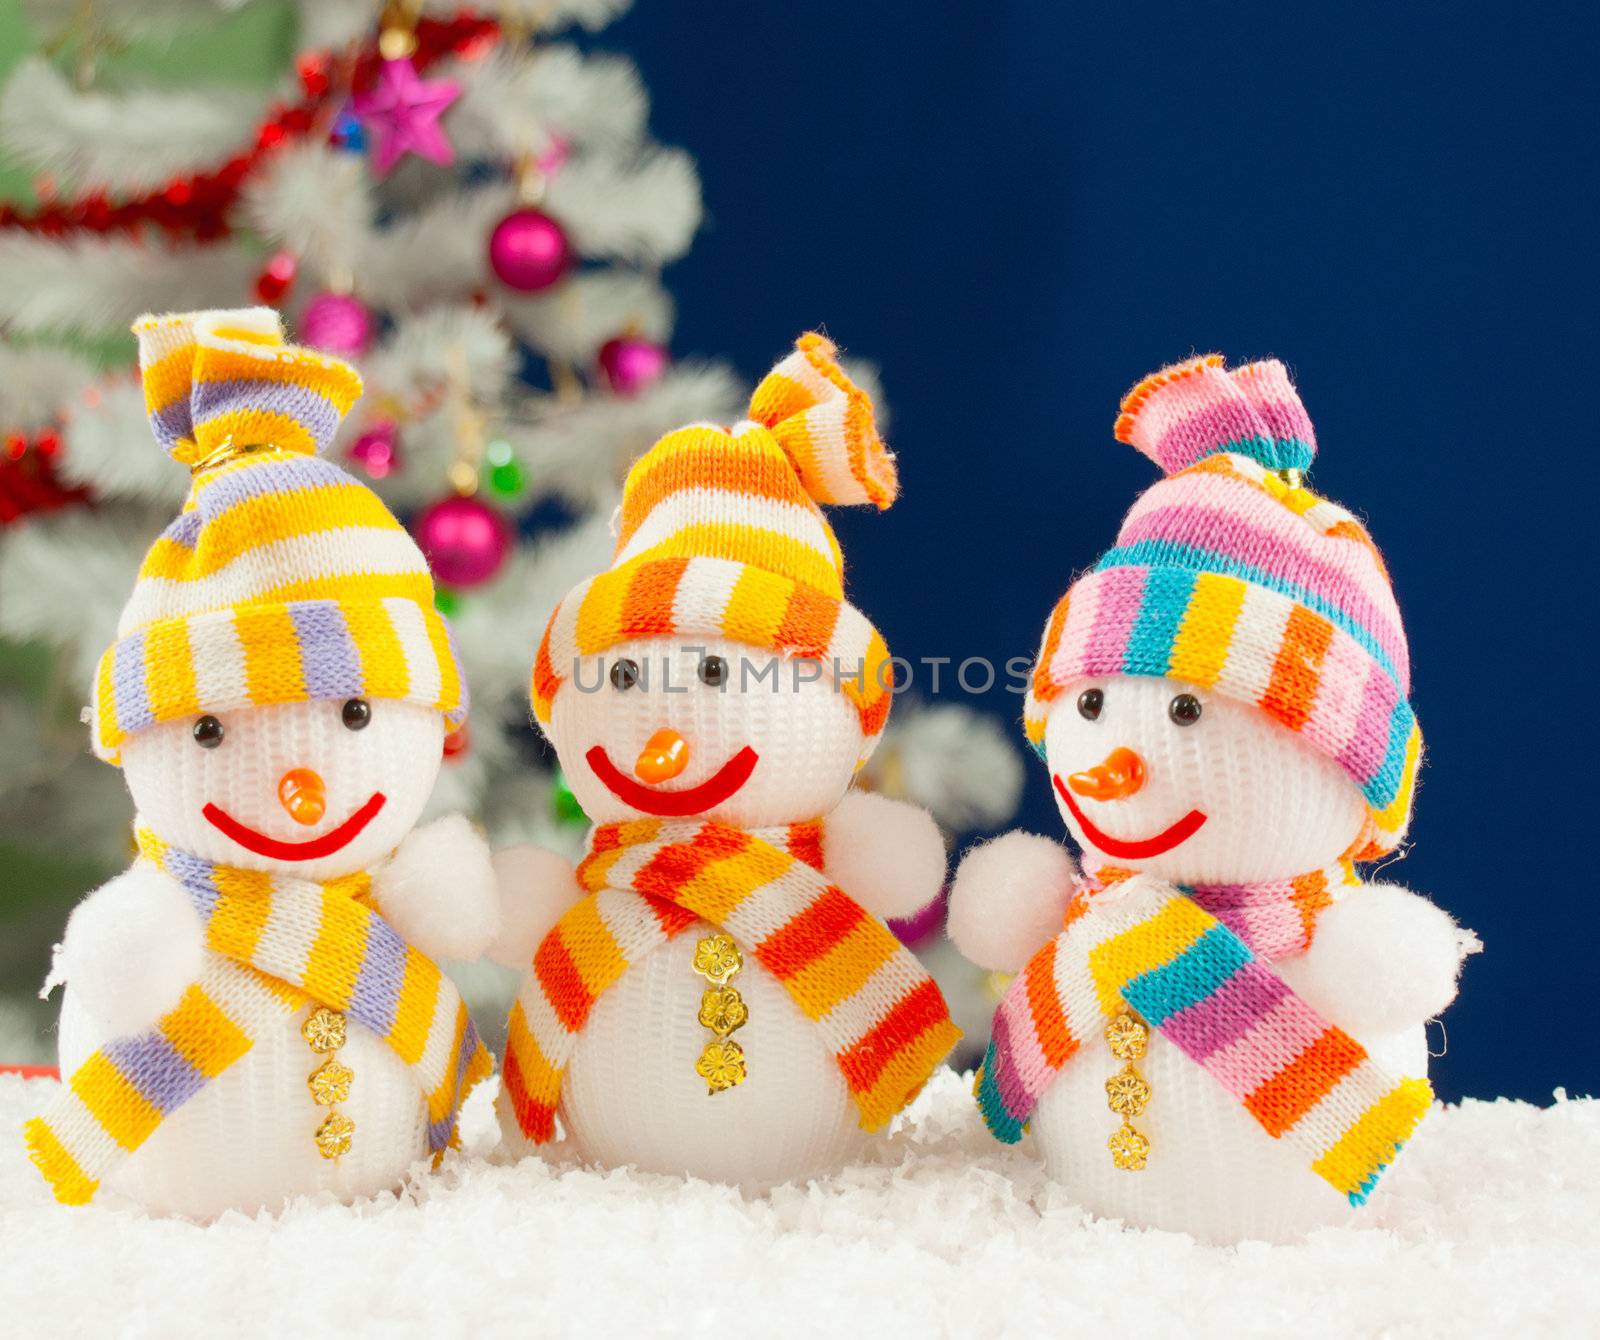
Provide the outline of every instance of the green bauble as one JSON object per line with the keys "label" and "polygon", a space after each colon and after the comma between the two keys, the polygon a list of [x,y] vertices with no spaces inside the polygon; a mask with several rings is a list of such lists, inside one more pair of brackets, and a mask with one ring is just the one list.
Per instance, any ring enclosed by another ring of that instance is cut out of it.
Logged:
{"label": "green bauble", "polygon": [[522,466],[515,456],[510,445],[502,439],[496,439],[487,445],[485,456],[489,468],[487,474],[489,488],[499,497],[514,498],[525,489],[526,479]]}
{"label": "green bauble", "polygon": [[572,825],[588,824],[588,818],[560,769],[555,771],[552,794],[555,816],[560,823]]}

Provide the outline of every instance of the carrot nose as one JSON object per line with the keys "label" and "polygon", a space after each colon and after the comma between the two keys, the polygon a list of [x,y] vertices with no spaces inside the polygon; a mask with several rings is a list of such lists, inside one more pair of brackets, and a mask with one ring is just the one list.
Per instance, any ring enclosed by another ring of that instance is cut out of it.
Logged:
{"label": "carrot nose", "polygon": [[1111,751],[1102,763],[1084,771],[1073,773],[1067,779],[1068,786],[1080,796],[1105,801],[1130,797],[1139,791],[1146,782],[1146,770],[1142,757],[1127,747],[1119,747]]}
{"label": "carrot nose", "polygon": [[326,788],[323,779],[314,770],[297,768],[286,772],[278,783],[278,797],[283,807],[295,822],[309,826],[318,823],[326,813]]}
{"label": "carrot nose", "polygon": [[689,763],[689,745],[683,737],[671,729],[661,729],[652,735],[639,755],[634,766],[635,773],[642,781],[653,784],[669,780],[680,775]]}

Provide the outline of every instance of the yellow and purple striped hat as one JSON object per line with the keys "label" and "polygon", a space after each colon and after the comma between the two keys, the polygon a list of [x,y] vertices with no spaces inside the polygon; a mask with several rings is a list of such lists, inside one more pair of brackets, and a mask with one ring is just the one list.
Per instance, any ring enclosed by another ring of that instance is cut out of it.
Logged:
{"label": "yellow and purple striped hat", "polygon": [[1170,367],[1140,382],[1124,400],[1115,435],[1154,460],[1168,476],[1148,489],[1130,509],[1114,545],[1059,601],[1048,623],[1026,703],[1025,722],[1030,741],[1041,748],[1049,708],[1078,680],[1109,675],[1157,676],[1193,683],[1258,707],[1340,764],[1366,798],[1370,820],[1355,859],[1373,859],[1400,844],[1409,820],[1422,739],[1409,701],[1410,667],[1406,635],[1385,565],[1365,528],[1349,511],[1303,488],[1301,477],[1317,450],[1312,425],[1283,364],[1272,359],[1227,370],[1220,355],[1209,355]]}
{"label": "yellow and purple striped hat", "polygon": [[892,666],[883,639],[863,614],[844,599],[842,552],[819,504],[891,505],[899,487],[894,459],[877,434],[871,398],[840,369],[832,342],[813,332],[766,376],[753,393],[747,419],[730,429],[700,423],[668,433],[636,462],[625,480],[617,546],[612,567],[579,585],[556,607],[540,643],[532,678],[532,704],[538,721],[549,722],[552,702],[577,659],[634,639],[679,636],[717,637],[824,663],[857,710],[868,754],[887,720],[892,693]]}
{"label": "yellow and purple striped hat", "polygon": [[149,549],[118,624],[118,639],[99,660],[90,710],[93,750],[115,764],[123,740],[146,727],[200,713],[307,700],[378,697],[433,706],[454,726],[465,715],[466,691],[447,625],[434,609],[432,579],[421,550],[372,491],[320,456],[362,390],[357,372],[337,359],[285,344],[277,312],[262,308],[140,318],[136,325],[147,410],[157,440],[195,475],[183,511]]}

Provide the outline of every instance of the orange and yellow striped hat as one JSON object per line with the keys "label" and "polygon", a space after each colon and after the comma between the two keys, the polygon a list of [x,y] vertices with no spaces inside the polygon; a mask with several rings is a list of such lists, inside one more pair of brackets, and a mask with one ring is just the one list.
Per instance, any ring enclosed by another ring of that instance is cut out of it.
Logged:
{"label": "orange and yellow striped hat", "polygon": [[356,370],[336,359],[285,344],[276,311],[259,309],[141,318],[136,324],[147,409],[156,438],[195,474],[184,509],[150,548],[118,625],[118,639],[99,660],[90,710],[93,748],[100,757],[116,763],[122,742],[141,729],[194,714],[305,700],[378,697],[431,705],[455,725],[465,713],[465,688],[447,626],[434,609],[432,579],[420,549],[373,492],[319,455],[362,390]]}
{"label": "orange and yellow striped hat", "polygon": [[746,420],[731,428],[693,424],[663,436],[631,469],[625,482],[613,567],[579,585],[558,606],[546,627],[532,674],[532,704],[538,721],[548,723],[553,700],[578,659],[634,639],[685,636],[716,637],[823,663],[858,711],[868,753],[887,719],[893,687],[888,651],[878,631],[844,597],[841,549],[818,504],[892,504],[898,489],[895,461],[877,434],[871,401],[841,370],[831,341],[809,333],[755,388]]}

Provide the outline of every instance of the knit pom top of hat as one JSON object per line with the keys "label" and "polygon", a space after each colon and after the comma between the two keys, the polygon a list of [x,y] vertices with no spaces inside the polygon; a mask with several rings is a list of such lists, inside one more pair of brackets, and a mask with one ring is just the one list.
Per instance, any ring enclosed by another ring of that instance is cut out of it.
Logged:
{"label": "knit pom top of hat", "polygon": [[97,667],[90,710],[93,746],[99,756],[115,763],[123,739],[160,722],[258,705],[356,696],[395,699],[434,707],[456,724],[466,712],[465,688],[447,626],[435,610],[432,579],[420,549],[372,491],[320,456],[362,390],[357,372],[337,359],[285,344],[277,312],[264,308],[141,318],[135,325],[148,415],[157,440],[194,474],[188,501],[147,553],[118,626],[118,637]]}
{"label": "knit pom top of hat", "polygon": [[870,397],[841,370],[831,340],[808,333],[753,391],[748,419],[730,428],[693,424],[665,435],[633,465],[625,482],[613,565],[571,591],[548,621],[531,678],[535,717],[548,723],[553,700],[578,659],[642,637],[720,636],[755,647],[838,665],[839,685],[858,710],[864,735],[874,740],[887,718],[892,680],[887,648],[868,620],[845,600],[841,550],[819,504],[869,504],[886,510],[899,490],[895,461],[877,433]]}
{"label": "knit pom top of hat", "polygon": [[1283,364],[1266,360],[1228,371],[1219,355],[1177,364],[1141,381],[1124,400],[1115,435],[1154,460],[1167,475],[1135,501],[1113,546],[1059,601],[1047,625],[1024,709],[1028,738],[1041,750],[1047,713],[1078,682],[1100,676],[1150,675],[1194,684],[1257,706],[1337,761],[1364,794],[1370,819],[1354,857],[1371,859],[1399,845],[1408,823],[1422,740],[1409,702],[1410,666],[1404,629],[1384,563],[1362,524],[1351,513],[1303,488],[1298,475],[1312,464],[1316,446],[1311,424]]}
{"label": "knit pom top of hat", "polygon": [[361,394],[362,383],[355,369],[335,358],[284,344],[278,313],[269,308],[143,317],[132,327],[138,338],[147,412],[156,438],[179,462],[195,467],[225,459],[230,451],[247,452],[272,449],[292,454],[317,455],[329,445],[341,421]]}
{"label": "knit pom top of hat", "polygon": [[1114,435],[1151,459],[1170,477],[1220,451],[1245,456],[1272,471],[1306,471],[1317,452],[1313,427],[1283,364],[1276,360],[1259,361],[1227,372],[1222,356],[1212,354],[1175,365],[1142,380],[1124,398]]}

